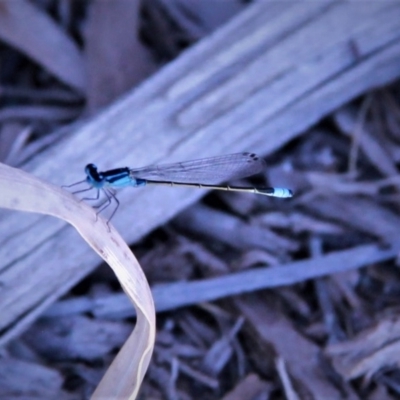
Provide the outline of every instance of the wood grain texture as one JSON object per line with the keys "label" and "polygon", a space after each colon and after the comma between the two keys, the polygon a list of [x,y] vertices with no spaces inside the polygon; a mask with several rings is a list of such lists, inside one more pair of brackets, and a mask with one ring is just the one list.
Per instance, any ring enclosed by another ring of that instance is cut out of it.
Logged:
{"label": "wood grain texture", "polygon": [[[133,167],[162,162],[178,161],[248,150],[267,155],[301,134],[309,127],[338,107],[364,92],[391,82],[400,75],[400,3],[393,1],[359,3],[332,1],[300,3],[255,3],[224,27],[191,48],[142,85],[89,121],[80,123],[63,141],[40,153],[22,168],[58,185],[66,184],[83,179],[83,166],[89,162],[96,162],[101,169],[127,165]],[[60,222],[47,217],[1,211],[0,233],[2,245],[0,249],[0,303],[2,343],[6,342],[33,320],[51,303],[96,267],[99,260],[71,228]],[[128,242],[134,242],[200,198],[205,192],[188,189],[150,188],[126,190],[120,193],[121,206],[113,222]]]}

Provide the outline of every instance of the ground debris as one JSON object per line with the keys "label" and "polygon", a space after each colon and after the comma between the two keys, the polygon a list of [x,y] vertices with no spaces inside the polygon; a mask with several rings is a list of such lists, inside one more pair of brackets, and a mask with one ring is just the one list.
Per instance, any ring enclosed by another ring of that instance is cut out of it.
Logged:
{"label": "ground debris", "polygon": [[[177,400],[207,399],[242,400],[396,399],[400,397],[400,272],[397,258],[400,248],[400,86],[398,81],[354,98],[351,84],[347,84],[352,101],[338,104],[334,93],[345,89],[327,86],[330,114],[302,134],[283,129],[277,116],[291,106],[293,115],[303,114],[302,102],[313,101],[314,86],[305,87],[298,102],[273,109],[291,84],[283,79],[292,72],[297,86],[307,82],[317,59],[296,60],[306,57],[302,35],[295,38],[296,51],[287,56],[287,71],[274,76],[275,51],[257,58],[268,46],[256,34],[226,55],[221,42],[211,64],[178,82],[162,83],[162,96],[150,107],[154,116],[166,99],[177,98],[175,114],[165,115],[165,128],[173,124],[176,136],[186,130],[201,144],[209,123],[215,122],[223,134],[214,138],[221,150],[230,139],[240,151],[242,136],[235,136],[235,129],[247,116],[246,101],[272,114],[259,115],[245,133],[259,132],[251,150],[256,152],[271,126],[277,130],[267,157],[267,170],[239,185],[290,187],[296,195],[291,199],[273,199],[263,196],[224,192],[211,194],[185,209],[132,246],[152,287],[158,317],[156,342],[153,358],[138,398]],[[63,138],[65,125],[102,109],[249,5],[245,1],[228,0],[212,9],[211,1],[158,0],[123,2],[115,7],[100,0],[73,2],[6,0],[0,7],[0,57],[7,61],[0,71],[0,162],[19,166]],[[19,260],[0,269],[0,295],[5,299],[2,332],[15,325],[20,335],[0,350],[0,399],[88,399],[135,325],[136,313],[113,274],[102,264],[91,276],[74,278],[75,287],[61,287],[61,291],[26,300],[23,274],[16,266]],[[361,62],[379,51],[378,43],[356,35],[350,43],[339,29],[328,53],[321,55],[321,66],[331,66],[336,59],[347,62],[340,74],[356,74],[362,82],[368,79]],[[13,316],[25,300],[32,308],[43,302],[47,308],[37,321],[30,320],[21,328]],[[46,242],[49,232],[43,231],[35,247],[50,246],[52,263],[69,256]],[[316,16],[322,15],[331,7],[341,11],[343,4],[311,4],[316,30],[321,23]],[[268,22],[262,21],[262,30],[282,12],[290,16],[291,4],[283,10],[271,4]],[[107,142],[93,135],[96,146],[122,146],[110,135]],[[225,114],[235,108],[229,131],[224,134]],[[15,250],[5,242],[2,255],[6,258]],[[136,139],[139,148],[148,138],[140,131]],[[296,30],[306,23],[298,12]],[[235,84],[240,86],[238,97],[230,96]],[[37,222],[26,217],[26,230]],[[196,55],[203,42],[189,50]],[[383,25],[386,36],[397,35]],[[235,78],[235,74],[244,68],[248,73]],[[23,22],[16,12],[18,6],[25,17]],[[16,288],[7,284],[14,279],[20,283]],[[146,113],[142,123],[152,124]],[[178,151],[185,138],[179,135]],[[189,92],[198,82],[200,90]],[[271,75],[262,75],[267,65]],[[31,265],[30,273],[36,273],[36,265]],[[246,62],[237,55],[243,50]],[[350,66],[360,62],[359,70]],[[286,35],[273,40],[285,41]],[[84,264],[77,256],[76,265]]]}

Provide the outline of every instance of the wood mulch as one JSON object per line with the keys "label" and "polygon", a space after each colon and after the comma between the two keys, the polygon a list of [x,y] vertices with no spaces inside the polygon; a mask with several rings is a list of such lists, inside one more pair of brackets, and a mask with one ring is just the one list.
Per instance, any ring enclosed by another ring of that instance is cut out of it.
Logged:
{"label": "wood mulch", "polygon": [[[400,248],[400,83],[400,38],[389,13],[400,15],[400,7],[389,1],[356,5],[350,1],[348,15],[332,0],[304,7],[302,18],[295,3],[262,5],[246,1],[158,0],[107,3],[103,1],[5,0],[0,7],[0,162],[34,172],[60,185],[74,181],[78,166],[102,157],[107,165],[124,166],[132,147],[142,162],[153,148],[154,160],[182,159],[187,144],[190,158],[251,150],[266,158],[267,170],[238,184],[289,187],[295,192],[293,199],[275,199],[260,195],[184,189],[148,189],[150,194],[121,193],[121,206],[113,222],[130,244],[152,288],[157,314],[157,336],[152,360],[140,390],[139,399],[189,400],[193,399],[254,400],[357,399],[376,400],[400,398],[400,273],[397,259]],[[42,218],[1,210],[0,219],[0,399],[88,399],[135,326],[135,311],[109,267],[95,258],[72,231]],[[335,18],[355,27],[346,51],[333,46],[333,38],[346,35],[335,23]],[[305,42],[308,31],[294,24],[314,19],[315,43]],[[266,44],[255,34],[268,26],[280,32]],[[326,70],[338,60],[350,62],[328,76]],[[117,133],[97,132],[95,127],[112,128],[121,120]],[[183,80],[166,89],[167,74]],[[317,37],[331,20],[331,37]],[[128,123],[135,126],[135,137],[122,129]],[[124,98],[138,107],[124,112]],[[324,39],[332,51],[320,53]],[[304,60],[312,46],[316,49],[312,59]],[[214,62],[203,64],[202,53]],[[352,12],[364,20],[352,22]],[[246,67],[253,75],[241,74]],[[267,116],[269,106],[277,109]]]}

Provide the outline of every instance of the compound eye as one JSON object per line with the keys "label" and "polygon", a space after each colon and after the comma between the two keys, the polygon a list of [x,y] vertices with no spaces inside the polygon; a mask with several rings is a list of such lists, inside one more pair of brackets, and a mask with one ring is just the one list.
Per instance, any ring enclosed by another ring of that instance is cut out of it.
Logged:
{"label": "compound eye", "polygon": [[103,179],[103,174],[99,173],[98,173],[96,165],[92,164],[88,164],[85,168],[85,172],[87,176],[87,181],[90,183],[97,182],[101,182]]}
{"label": "compound eye", "polygon": [[97,167],[93,164],[89,164],[87,165],[86,165],[85,169],[85,173],[88,175],[92,175],[97,172]]}

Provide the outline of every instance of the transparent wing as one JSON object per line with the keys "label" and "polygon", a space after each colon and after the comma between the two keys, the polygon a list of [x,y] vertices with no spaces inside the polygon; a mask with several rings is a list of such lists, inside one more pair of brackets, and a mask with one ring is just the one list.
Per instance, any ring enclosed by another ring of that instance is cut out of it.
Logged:
{"label": "transparent wing", "polygon": [[209,158],[169,164],[151,166],[130,170],[131,177],[150,180],[169,181],[184,183],[218,184],[224,181],[243,178],[260,172],[266,168],[264,160],[252,153],[237,153]]}

